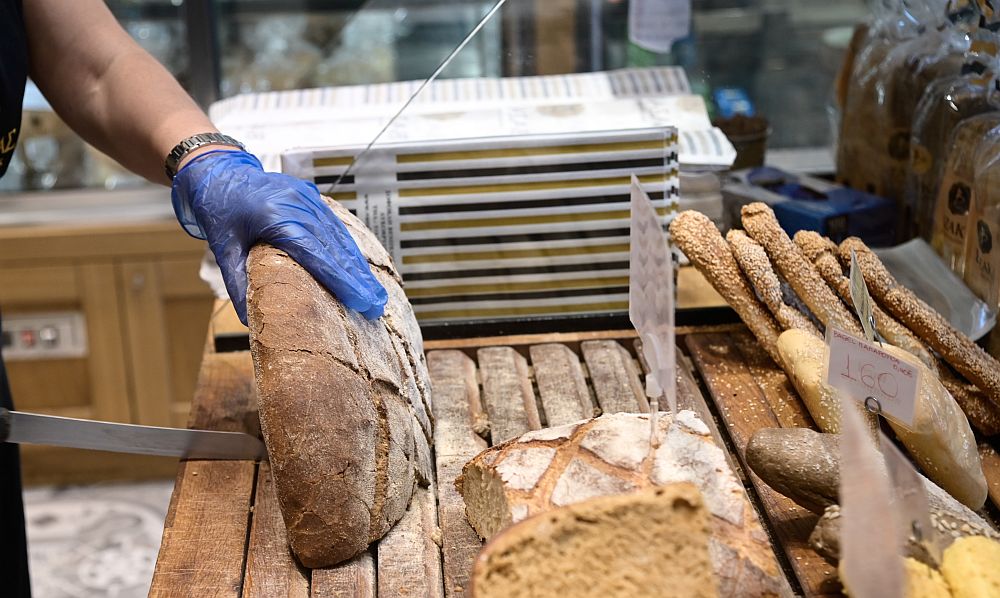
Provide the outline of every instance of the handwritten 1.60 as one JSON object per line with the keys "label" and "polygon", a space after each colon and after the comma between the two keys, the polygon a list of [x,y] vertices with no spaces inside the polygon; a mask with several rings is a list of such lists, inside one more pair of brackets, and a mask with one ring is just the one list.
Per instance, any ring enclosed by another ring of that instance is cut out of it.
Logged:
{"label": "handwritten 1.60", "polygon": [[828,333],[829,357],[827,368],[827,383],[849,397],[863,403],[870,397],[876,399],[883,413],[905,425],[912,425],[917,397],[920,368],[912,363],[889,353],[876,344],[870,343],[832,327]]}

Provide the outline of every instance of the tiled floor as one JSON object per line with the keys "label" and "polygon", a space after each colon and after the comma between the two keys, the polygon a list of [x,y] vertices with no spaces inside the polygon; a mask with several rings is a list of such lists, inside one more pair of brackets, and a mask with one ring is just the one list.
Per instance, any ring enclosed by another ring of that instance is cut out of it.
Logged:
{"label": "tiled floor", "polygon": [[49,487],[28,489],[25,493],[25,503],[33,594],[35,598],[139,598],[147,595],[173,484],[173,480],[135,484],[114,484],[60,488]]}

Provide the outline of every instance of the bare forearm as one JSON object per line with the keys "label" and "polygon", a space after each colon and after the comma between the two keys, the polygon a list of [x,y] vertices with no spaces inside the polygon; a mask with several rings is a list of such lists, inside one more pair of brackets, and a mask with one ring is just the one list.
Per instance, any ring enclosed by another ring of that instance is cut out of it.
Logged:
{"label": "bare forearm", "polygon": [[[102,2],[79,0],[72,2],[45,0],[25,0],[25,18],[29,36],[32,76],[62,118],[89,142],[130,169],[154,182],[168,183],[163,168],[163,160],[174,145],[192,134],[216,130],[207,117],[160,64],[141,48],[119,27]],[[66,25],[66,20],[84,19],[88,23],[77,23],[73,30],[88,34],[55,32],[55,36],[47,34],[55,28]],[[44,37],[36,34],[45,30]]]}

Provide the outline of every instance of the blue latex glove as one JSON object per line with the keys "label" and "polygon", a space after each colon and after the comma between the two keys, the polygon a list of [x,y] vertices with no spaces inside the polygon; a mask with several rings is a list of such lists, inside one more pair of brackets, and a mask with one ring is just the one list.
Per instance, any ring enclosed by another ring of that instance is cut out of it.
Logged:
{"label": "blue latex glove", "polygon": [[369,266],[347,229],[323,202],[314,184],[287,175],[265,172],[256,157],[241,151],[215,151],[198,156],[185,165],[174,178],[172,188],[173,207],[180,223],[189,234],[200,239],[206,239],[221,269],[228,292],[241,322],[247,323],[246,301],[247,285],[246,261],[251,247],[260,242],[265,242],[287,253],[345,305],[372,320],[382,315],[388,294],[372,274]]}

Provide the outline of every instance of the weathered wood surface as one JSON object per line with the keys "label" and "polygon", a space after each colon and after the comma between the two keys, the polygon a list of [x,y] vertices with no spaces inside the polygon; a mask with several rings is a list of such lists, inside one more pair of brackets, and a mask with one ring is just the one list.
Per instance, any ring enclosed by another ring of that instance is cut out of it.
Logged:
{"label": "weathered wood surface", "polygon": [[[764,390],[760,384],[760,380],[770,387],[774,377],[770,375],[759,379],[760,370],[767,367],[762,360],[754,363],[758,376],[748,366],[733,334],[697,334],[685,336],[685,342],[693,360],[704,381],[736,450],[737,456],[763,505],[771,527],[806,596],[841,596],[841,586],[835,569],[807,545],[807,539],[818,518],[771,488],[750,471],[745,462],[745,447],[753,433],[762,428],[781,427]],[[777,369],[773,363],[769,367]]]}
{"label": "weathered wood surface", "polygon": [[444,590],[448,598],[465,596],[472,564],[481,546],[480,540],[466,520],[464,502],[453,484],[466,462],[487,447],[487,442],[473,430],[485,421],[476,374],[475,363],[463,352],[457,350],[429,351],[427,358],[434,395],[433,406],[436,423],[434,440],[438,486],[438,517],[441,530]]}
{"label": "weathered wood surface", "polygon": [[[180,464],[164,527],[163,536],[149,595],[154,597],[183,595],[220,597],[241,595],[249,514],[252,505],[256,464],[251,461],[187,461]],[[193,403],[189,427],[253,433],[257,430],[254,401],[252,365],[248,353],[213,354],[205,354]]]}
{"label": "weathered wood surface", "polygon": [[365,552],[334,568],[314,569],[311,573],[311,598],[373,598],[377,597],[375,565],[371,552]]}
{"label": "weathered wood surface", "polygon": [[[546,423],[553,426],[593,415],[597,402],[609,410],[648,411],[643,382],[645,373],[631,334],[596,339],[588,333],[557,344],[540,339],[538,343],[429,351],[426,358],[434,390],[434,454],[437,482],[432,488],[419,488],[404,519],[366,553],[337,567],[310,571],[300,568],[288,548],[268,465],[245,462],[189,462],[181,465],[151,595],[366,597],[387,596],[465,597],[472,565],[483,543],[466,522],[464,503],[453,484],[466,462],[490,445]],[[209,343],[191,419],[191,426],[257,432],[252,366],[247,352],[214,354]],[[684,356],[678,352],[678,406],[696,411],[708,423],[720,445],[725,441],[714,424],[713,415]]]}
{"label": "weathered wood surface", "polygon": [[578,356],[566,345],[554,343],[531,346],[529,352],[539,396],[543,409],[546,427],[553,427],[593,417],[595,412],[595,405],[589,389]]}
{"label": "weathered wood surface", "polygon": [[636,363],[631,354],[615,340],[584,341],[581,347],[596,395],[598,403],[604,413],[626,412],[631,413],[645,413],[649,411],[649,406]]}
{"label": "weathered wood surface", "polygon": [[524,433],[541,427],[539,415],[526,361],[521,355],[509,347],[490,347],[478,351],[478,357],[483,399],[490,422],[490,437],[494,445],[519,436]]}
{"label": "weathered wood surface", "polygon": [[292,554],[288,544],[286,534],[277,499],[269,464],[263,463],[259,466],[257,489],[253,512],[252,526],[248,548],[243,598],[308,598],[310,591],[310,572],[299,565]]}

